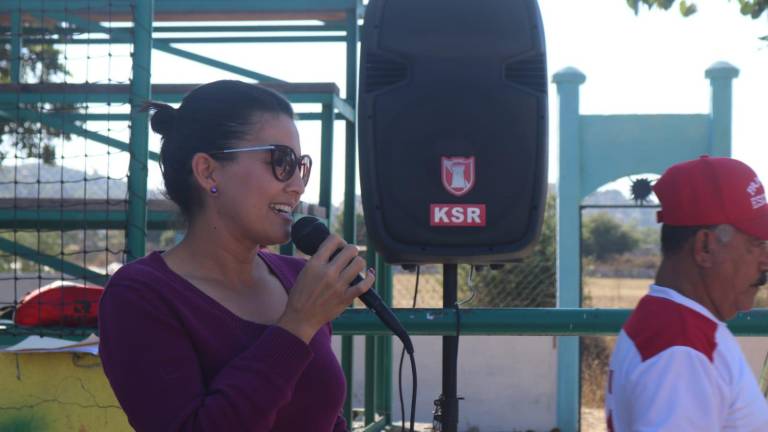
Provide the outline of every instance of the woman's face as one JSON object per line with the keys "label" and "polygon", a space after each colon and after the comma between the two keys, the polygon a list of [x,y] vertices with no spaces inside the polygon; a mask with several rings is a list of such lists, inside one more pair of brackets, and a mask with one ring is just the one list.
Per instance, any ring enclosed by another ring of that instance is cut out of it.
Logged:
{"label": "woman's face", "polygon": [[[298,168],[292,177],[283,183],[276,179],[271,164],[273,154],[269,151],[243,151],[234,154],[234,161],[222,163],[216,180],[218,192],[212,201],[220,220],[225,221],[233,231],[234,235],[251,241],[259,245],[285,244],[289,240],[292,221],[292,211],[298,204],[305,187]],[[240,148],[271,145],[281,145],[289,147],[299,156],[301,152],[299,136],[294,121],[286,115],[267,114],[255,117],[245,134],[240,140],[231,144],[231,148]]]}

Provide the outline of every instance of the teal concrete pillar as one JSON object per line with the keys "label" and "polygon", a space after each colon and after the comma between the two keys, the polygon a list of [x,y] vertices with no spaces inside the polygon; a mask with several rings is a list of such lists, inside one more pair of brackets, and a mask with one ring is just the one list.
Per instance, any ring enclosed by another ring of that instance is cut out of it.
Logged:
{"label": "teal concrete pillar", "polygon": [[[580,208],[582,199],[602,184],[635,173],[653,172],[662,173],[669,165],[707,153],[719,156],[729,156],[731,151],[732,105],[732,80],[738,76],[738,69],[726,62],[718,62],[707,69],[705,76],[710,80],[712,93],[710,114],[602,115],[579,115],[579,87],[586,79],[585,75],[575,68],[566,68],[554,74],[553,81],[557,86],[559,101],[559,171],[557,195],[557,308],[577,308],[581,307],[580,240]],[[578,336],[558,337],[557,404],[557,426],[564,432],[574,432],[579,429],[580,391],[580,353]]]}
{"label": "teal concrete pillar", "polygon": [[711,118],[710,143],[710,154],[718,156],[729,156],[731,151],[732,123],[732,80],[740,75],[738,68],[726,62],[721,61],[715,63],[706,70],[705,74],[706,78],[710,80],[711,90],[711,104],[710,108]]}
{"label": "teal concrete pillar", "polygon": [[[581,184],[581,158],[579,104],[579,87],[586,79],[585,75],[577,69],[569,67],[554,74],[553,81],[557,86],[559,102],[559,159],[560,163],[557,190],[557,308],[578,308],[581,304],[580,275],[580,220]],[[558,364],[557,377],[557,425],[562,432],[577,432],[579,427],[579,389],[580,371],[579,338],[574,336],[557,337]]]}

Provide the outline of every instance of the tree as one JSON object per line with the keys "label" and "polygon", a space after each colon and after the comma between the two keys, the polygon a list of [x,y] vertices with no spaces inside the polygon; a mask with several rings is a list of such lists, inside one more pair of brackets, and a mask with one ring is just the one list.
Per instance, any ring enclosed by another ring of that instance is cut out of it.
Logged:
{"label": "tree", "polygon": [[[768,8],[768,0],[738,0],[741,14],[756,19],[761,16],[764,11]],[[655,7],[667,10],[671,8],[676,2],[676,0],[627,0],[628,6],[634,10],[635,14],[639,14],[639,8],[642,3],[650,9]],[[680,0],[679,5],[680,14],[687,17],[697,12],[697,8],[696,4],[685,0]]]}
{"label": "tree", "polygon": [[[39,121],[19,118],[6,118],[0,115],[0,163],[7,155],[14,148],[25,153],[26,157],[39,158],[46,163],[52,164],[55,160],[55,148],[52,142],[54,138],[70,139],[70,135],[49,126]],[[59,81],[70,74],[61,58],[61,51],[52,45],[24,45],[21,50],[20,67],[21,76],[24,82],[35,83],[46,83]],[[16,109],[47,113],[58,113],[79,112],[77,104],[67,103],[56,103],[42,102],[31,104],[19,104],[10,108],[11,117]],[[0,83],[11,83],[11,46],[8,42],[0,44]],[[0,111],[4,111],[1,105]]]}
{"label": "tree", "polygon": [[[27,230],[21,230],[13,232],[7,232],[0,234],[3,239],[15,242],[23,246],[39,252],[39,253],[51,256],[61,256],[63,251],[62,243],[64,239],[61,232],[46,232]],[[36,263],[8,253],[2,253],[0,256],[0,272],[8,272],[13,270],[14,265],[18,265],[17,270],[23,272],[37,272],[41,265]]]}
{"label": "tree", "polygon": [[[356,231],[355,236],[356,238],[354,244],[359,245],[367,245],[367,231],[363,214],[361,210],[357,210],[355,213]],[[334,219],[332,229],[334,233],[342,237],[343,237],[344,217],[344,203],[342,202],[339,207],[340,210]]]}
{"label": "tree", "polygon": [[637,235],[627,227],[619,223],[611,216],[608,213],[600,212],[585,219],[582,225],[582,254],[586,256],[591,256],[598,260],[603,260],[610,257],[623,254],[632,251],[639,245],[640,241]]}
{"label": "tree", "polygon": [[554,307],[556,296],[556,199],[554,194],[550,194],[547,199],[545,212],[540,236],[532,252],[519,263],[508,264],[498,270],[485,269],[473,277],[477,290],[477,294],[471,305],[485,307]]}

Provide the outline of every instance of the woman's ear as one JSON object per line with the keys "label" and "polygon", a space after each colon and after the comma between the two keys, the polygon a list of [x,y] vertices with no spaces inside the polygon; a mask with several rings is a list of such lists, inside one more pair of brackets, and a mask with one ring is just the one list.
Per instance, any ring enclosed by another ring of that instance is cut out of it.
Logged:
{"label": "woman's ear", "polygon": [[695,262],[702,267],[712,267],[714,260],[713,248],[717,247],[717,240],[713,231],[706,229],[700,229],[693,238],[693,251],[692,251]]}
{"label": "woman's ear", "polygon": [[201,152],[194,155],[192,159],[191,164],[193,175],[197,183],[206,191],[213,191],[217,190],[217,180],[216,175],[219,168],[220,164],[209,155]]}

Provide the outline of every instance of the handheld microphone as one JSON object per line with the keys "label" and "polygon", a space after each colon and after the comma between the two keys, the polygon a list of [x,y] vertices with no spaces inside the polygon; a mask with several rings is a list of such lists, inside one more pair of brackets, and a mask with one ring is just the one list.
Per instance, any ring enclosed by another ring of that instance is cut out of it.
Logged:
{"label": "handheld microphone", "polygon": [[[314,255],[317,251],[321,243],[327,238],[330,233],[327,227],[316,218],[309,216],[305,216],[294,223],[291,232],[291,238],[296,247],[302,252],[307,255]],[[413,354],[413,346],[409,336],[397,318],[372,287],[371,289],[359,296],[360,300],[371,310],[376,314],[386,327],[390,329],[401,341],[406,350],[409,354]],[[357,284],[364,279],[358,274],[350,285]],[[331,255],[331,259],[342,250],[340,248]]]}

